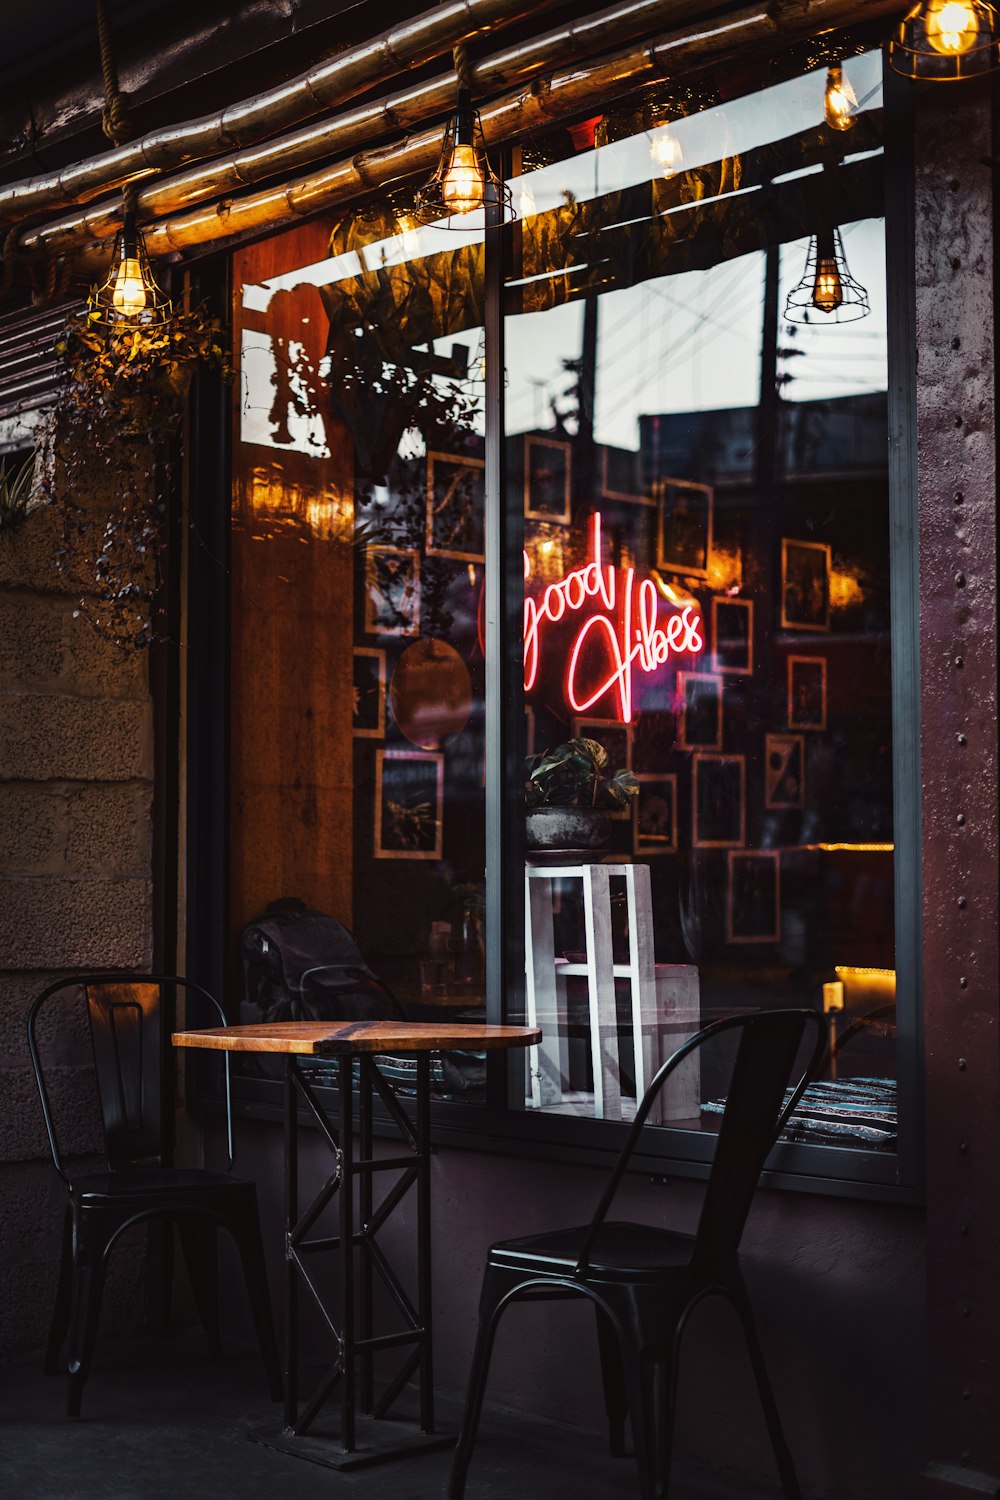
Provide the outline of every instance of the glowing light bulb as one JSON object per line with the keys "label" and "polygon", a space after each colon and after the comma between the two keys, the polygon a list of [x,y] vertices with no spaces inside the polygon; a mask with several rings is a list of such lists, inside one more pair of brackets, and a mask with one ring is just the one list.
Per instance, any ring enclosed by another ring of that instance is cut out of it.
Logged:
{"label": "glowing light bulb", "polygon": [[457,143],[453,149],[450,161],[442,182],[442,199],[450,213],[462,215],[482,207],[484,200],[484,178],[474,145]]}
{"label": "glowing light bulb", "polygon": [[143,279],[139,260],[134,257],[123,256],[116,277],[112,298],[114,309],[125,317],[135,317],[147,307],[147,292]]}
{"label": "glowing light bulb", "polygon": [[851,84],[843,78],[842,66],[833,66],[828,70],[825,97],[825,117],[828,127],[841,131],[846,131],[854,125],[857,108],[857,99]]}
{"label": "glowing light bulb", "polygon": [[818,257],[812,302],[816,309],[827,314],[834,312],[842,305],[844,298],[841,276],[835,257]]}
{"label": "glowing light bulb", "polygon": [[980,22],[976,6],[959,0],[930,0],[925,20],[925,31],[928,44],[937,52],[946,56],[961,56],[970,51],[979,40]]}
{"label": "glowing light bulb", "polygon": [[668,179],[677,173],[683,166],[683,153],[675,133],[669,124],[663,124],[653,129],[650,139],[650,152],[653,163],[661,176]]}

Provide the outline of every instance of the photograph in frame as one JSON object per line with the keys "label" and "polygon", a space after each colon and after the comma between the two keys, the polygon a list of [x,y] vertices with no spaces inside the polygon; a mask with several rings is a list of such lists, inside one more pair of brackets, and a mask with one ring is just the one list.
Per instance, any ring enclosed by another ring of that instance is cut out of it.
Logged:
{"label": "photograph in frame", "polygon": [[485,463],[482,459],[427,452],[426,518],[425,537],[427,555],[480,564],[485,563]]}
{"label": "photograph in frame", "polygon": [[711,602],[712,655],[713,670],[717,673],[735,675],[753,675],[753,601],[715,596]]}
{"label": "photograph in frame", "polygon": [[723,684],[721,676],[705,673],[690,673],[678,671],[677,676],[677,747],[686,750],[721,750],[723,741]]}
{"label": "photograph in frame", "polygon": [[824,731],[827,727],[827,658],[808,657],[793,655],[788,658],[787,671],[787,723],[790,730]]}
{"label": "photograph in frame", "polygon": [[655,497],[641,493],[641,483],[635,471],[638,456],[630,450],[610,449],[605,446],[601,452],[601,498],[652,509],[657,504]]}
{"label": "photograph in frame", "polygon": [[785,734],[775,733],[766,735],[765,758],[765,809],[770,810],[802,810],[805,805],[805,740],[803,734]]}
{"label": "photograph in frame", "polygon": [[829,544],[782,538],[781,627],[787,629],[828,633],[830,626],[830,573],[831,549]]}
{"label": "photograph in frame", "polygon": [[726,939],[728,943],[778,943],[781,937],[780,884],[780,856],[778,851],[756,851],[730,850],[727,859],[727,922]]}
{"label": "photograph in frame", "polygon": [[524,514],[527,519],[552,522],[568,525],[571,520],[571,444],[567,441],[526,434],[524,441]]}
{"label": "photograph in frame", "polygon": [[694,848],[741,848],[745,843],[745,755],[698,754],[692,757],[692,840]]}
{"label": "photograph in frame", "polygon": [[353,735],[357,738],[383,739],[385,735],[386,713],[386,654],[383,649],[361,646],[353,649]]}
{"label": "photograph in frame", "polygon": [[637,775],[639,793],[632,806],[633,836],[633,853],[637,856],[676,853],[678,848],[677,776],[673,774],[646,773]]}
{"label": "photograph in frame", "polygon": [[444,755],[439,752],[379,750],[376,754],[374,840],[375,858],[405,860],[439,860],[442,856]]}
{"label": "photograph in frame", "polygon": [[657,569],[707,578],[712,544],[713,507],[713,491],[711,487],[665,477],[657,482]]}
{"label": "photograph in frame", "polygon": [[420,556],[416,550],[384,545],[373,545],[366,548],[365,633],[403,637],[418,636],[420,632]]}

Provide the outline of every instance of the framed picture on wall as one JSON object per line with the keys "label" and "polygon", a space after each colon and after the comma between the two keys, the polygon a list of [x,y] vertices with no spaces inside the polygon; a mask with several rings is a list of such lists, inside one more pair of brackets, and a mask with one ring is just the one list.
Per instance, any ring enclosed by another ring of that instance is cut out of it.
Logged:
{"label": "framed picture on wall", "polygon": [[475,563],[485,563],[485,463],[483,459],[429,452],[427,456],[426,511],[425,540],[427,555]]}
{"label": "framed picture on wall", "polygon": [[830,627],[830,571],[831,549],[828,544],[782,538],[781,628],[826,633]]}
{"label": "framed picture on wall", "polygon": [[753,675],[753,601],[735,598],[713,597],[711,603],[712,661],[714,671],[721,674]]}
{"label": "framed picture on wall", "polygon": [[671,854],[678,850],[677,801],[677,775],[647,773],[638,775],[639,792],[632,805],[633,835],[633,851],[635,855]]}
{"label": "framed picture on wall", "polygon": [[642,485],[638,472],[639,455],[631,450],[603,447],[601,451],[601,494],[604,498],[653,509],[657,503],[655,498],[641,493]]}
{"label": "framed picture on wall", "polygon": [[[617,720],[581,717],[575,717],[572,721],[572,733],[574,738],[588,738],[601,744],[608,754],[608,763],[605,774],[610,776],[620,770],[632,770],[633,752],[633,726]],[[631,817],[631,809],[627,807],[621,811],[610,813],[613,818],[624,821]]]}
{"label": "framed picture on wall", "polygon": [[765,808],[769,810],[803,809],[805,805],[805,742],[802,734],[768,734],[766,738],[765,757]]}
{"label": "framed picture on wall", "polygon": [[721,750],[723,735],[723,713],[722,678],[717,675],[702,673],[677,672],[678,725],[677,748],[691,750]]}
{"label": "framed picture on wall", "polygon": [[808,657],[792,655],[787,660],[787,723],[790,730],[825,730],[827,726],[827,663],[825,658]]}
{"label": "framed picture on wall", "polygon": [[439,752],[377,750],[376,757],[374,827],[374,853],[376,858],[403,860],[438,860],[442,857],[444,755]]}
{"label": "framed picture on wall", "polygon": [[420,635],[420,557],[417,550],[384,545],[373,545],[366,548],[365,629],[367,633],[404,637]]}
{"label": "framed picture on wall", "polygon": [[386,652],[381,648],[355,647],[353,653],[353,736],[360,738],[383,739],[385,734],[386,710]]}
{"label": "framed picture on wall", "polygon": [[778,851],[758,851],[730,850],[727,857],[727,920],[726,939],[728,943],[775,943],[780,941],[781,929],[780,894],[780,856]]}
{"label": "framed picture on wall", "polygon": [[568,441],[526,434],[524,441],[524,514],[527,519],[557,522],[568,525],[571,519],[571,445]]}
{"label": "framed picture on wall", "polygon": [[697,848],[740,848],[745,842],[745,755],[694,754],[692,762],[692,802],[693,846]]}
{"label": "framed picture on wall", "polygon": [[707,578],[712,543],[713,491],[711,487],[677,479],[664,478],[657,482],[658,531],[657,550],[657,569]]}

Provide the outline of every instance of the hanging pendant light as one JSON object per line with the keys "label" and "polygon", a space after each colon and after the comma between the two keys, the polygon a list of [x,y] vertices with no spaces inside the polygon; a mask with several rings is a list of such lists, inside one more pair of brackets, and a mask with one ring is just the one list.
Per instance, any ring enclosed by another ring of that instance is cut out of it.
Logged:
{"label": "hanging pendant light", "polygon": [[825,322],[839,324],[857,321],[869,315],[871,310],[866,289],[852,277],[848,268],[839,228],[828,228],[820,231],[811,239],[803,277],[788,295],[784,317],[789,323],[821,324]]}
{"label": "hanging pendant light", "polygon": [[439,162],[430,180],[416,195],[417,215],[423,222],[449,229],[470,229],[467,216],[480,210],[492,210],[490,222],[509,223],[515,218],[510,189],[495,175],[489,160],[479,114],[473,104],[470,82],[471,75],[465,45],[461,44],[453,50],[458,87],[456,110],[445,128]]}
{"label": "hanging pendant light", "polygon": [[858,107],[856,95],[849,81],[844,78],[842,65],[834,65],[828,69],[825,92],[825,117],[827,125],[832,129],[843,132],[853,128]]}
{"label": "hanging pendant light", "polygon": [[172,303],[155,280],[132,200],[128,195],[125,200],[122,228],[117,236],[109,274],[104,283],[91,295],[90,309],[98,315],[94,320],[100,325],[118,331],[156,328],[165,325],[172,316]]}
{"label": "hanging pendant light", "polygon": [[668,180],[683,168],[683,152],[675,131],[668,120],[656,125],[650,133],[650,155],[654,170],[663,179]]}
{"label": "hanging pendant light", "polygon": [[912,79],[945,81],[977,76],[1000,67],[1000,18],[993,6],[980,0],[921,0],[905,16],[890,41],[888,53],[890,66],[897,72]]}

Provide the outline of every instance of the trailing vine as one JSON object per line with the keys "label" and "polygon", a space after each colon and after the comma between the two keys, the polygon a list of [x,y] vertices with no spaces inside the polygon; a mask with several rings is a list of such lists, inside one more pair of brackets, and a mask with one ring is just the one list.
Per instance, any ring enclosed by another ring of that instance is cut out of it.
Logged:
{"label": "trailing vine", "polygon": [[219,321],[201,307],[175,313],[164,327],[109,329],[99,326],[97,310],[89,306],[68,321],[55,346],[64,368],[54,416],[55,465],[46,483],[48,500],[61,508],[62,532],[56,555],[57,570],[79,593],[78,615],[87,619],[101,636],[123,646],[141,650],[156,641],[155,602],[160,579],[170,489],[190,381],[197,365],[215,369],[228,381],[232,373],[226,336]]}

